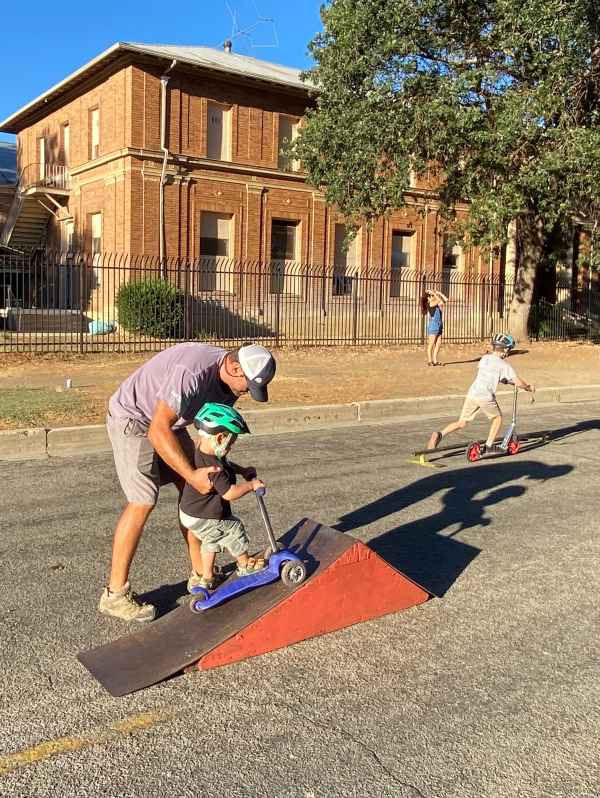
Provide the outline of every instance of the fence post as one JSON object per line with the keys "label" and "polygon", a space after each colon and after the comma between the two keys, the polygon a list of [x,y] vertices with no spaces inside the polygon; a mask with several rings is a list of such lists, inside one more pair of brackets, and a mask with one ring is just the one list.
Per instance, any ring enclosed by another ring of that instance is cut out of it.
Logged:
{"label": "fence post", "polygon": [[483,277],[480,284],[480,295],[479,299],[480,309],[480,340],[484,340],[486,337],[485,323],[486,319],[486,301],[485,303],[486,295],[485,284],[486,282],[485,277]]}
{"label": "fence post", "polygon": [[[275,324],[275,342],[277,347],[279,346],[280,328],[281,297],[281,292],[279,289],[276,294]],[[284,286],[276,286],[279,288]]]}
{"label": "fence post", "polygon": [[420,285],[419,294],[419,313],[418,318],[420,326],[420,340],[421,346],[424,346],[426,341],[426,336],[425,332],[426,328],[426,322],[427,316],[422,314],[421,304],[422,298],[425,294],[426,278],[426,274],[422,274],[417,284]]}
{"label": "fence post", "polygon": [[79,341],[79,350],[80,354],[84,354],[85,343],[84,340],[84,323],[85,319],[84,312],[84,298],[86,294],[87,272],[87,266],[84,259],[80,259],[79,291],[80,328]]}
{"label": "fence post", "polygon": [[353,343],[355,346],[357,342],[358,310],[358,288],[355,280],[354,282],[353,288],[352,303],[353,312],[352,321],[352,337]]}

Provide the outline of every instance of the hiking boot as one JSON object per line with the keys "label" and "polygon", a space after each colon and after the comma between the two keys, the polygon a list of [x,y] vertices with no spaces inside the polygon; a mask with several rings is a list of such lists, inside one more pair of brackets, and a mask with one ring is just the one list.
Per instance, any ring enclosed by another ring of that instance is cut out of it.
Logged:
{"label": "hiking boot", "polygon": [[131,590],[130,583],[127,582],[124,587],[117,591],[110,590],[107,586],[103,591],[98,608],[101,613],[127,621],[142,623],[146,623],[155,619],[156,615],[156,609],[153,605],[144,603],[140,601],[135,593]]}

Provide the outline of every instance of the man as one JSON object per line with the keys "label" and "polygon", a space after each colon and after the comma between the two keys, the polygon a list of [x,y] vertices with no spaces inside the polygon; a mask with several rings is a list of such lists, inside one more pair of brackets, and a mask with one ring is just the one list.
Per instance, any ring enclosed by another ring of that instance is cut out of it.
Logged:
{"label": "man", "polygon": [[[129,569],[146,522],[156,503],[160,485],[174,483],[181,494],[186,481],[202,494],[211,490],[210,474],[219,471],[216,467],[193,469],[194,444],[186,429],[205,402],[215,402],[232,406],[240,395],[247,392],[257,401],[268,402],[267,385],[275,376],[276,364],[271,353],[263,347],[253,344],[230,351],[204,344],[184,343],[169,348],[154,356],[122,383],[109,402],[107,428],[113,450],[117,474],[127,502],[117,524],[114,535],[110,578],[100,600],[99,612],[129,621],[148,622],[156,617],[156,607],[141,603],[130,588]],[[181,525],[182,533],[187,542],[192,568],[188,589],[194,586],[202,571],[200,542]]]}

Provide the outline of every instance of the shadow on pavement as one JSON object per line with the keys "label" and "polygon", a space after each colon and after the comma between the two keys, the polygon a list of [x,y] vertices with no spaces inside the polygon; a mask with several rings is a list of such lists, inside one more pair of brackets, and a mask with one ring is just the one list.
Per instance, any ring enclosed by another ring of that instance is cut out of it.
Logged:
{"label": "shadow on pavement", "polygon": [[[552,466],[533,461],[516,459],[508,462],[484,464],[480,467],[469,467],[431,475],[386,495],[341,517],[335,528],[343,532],[354,530],[400,512],[421,500],[431,498],[443,490],[442,507],[437,513],[395,527],[368,541],[368,545],[388,562],[434,595],[442,596],[479,553],[480,549],[455,539],[455,535],[469,528],[489,526],[493,520],[486,515],[487,507],[524,495],[527,490],[526,486],[506,484],[516,480],[524,479],[542,482],[564,476],[573,470],[573,466],[565,465]],[[488,491],[482,498],[476,498],[477,494]],[[445,531],[457,526],[450,532]]]}
{"label": "shadow on pavement", "polygon": [[188,595],[187,584],[186,580],[178,583],[163,585],[151,591],[149,591],[139,596],[141,601],[155,605],[157,609],[157,618],[174,609],[180,604],[183,597]]}
{"label": "shadow on pavement", "polygon": [[[485,353],[481,353],[483,354],[474,358],[464,360],[448,361],[444,361],[443,364],[445,366],[474,363],[478,363],[481,359]],[[525,349],[518,350],[512,350],[510,354],[511,358],[515,356],[527,354],[530,351]]]}

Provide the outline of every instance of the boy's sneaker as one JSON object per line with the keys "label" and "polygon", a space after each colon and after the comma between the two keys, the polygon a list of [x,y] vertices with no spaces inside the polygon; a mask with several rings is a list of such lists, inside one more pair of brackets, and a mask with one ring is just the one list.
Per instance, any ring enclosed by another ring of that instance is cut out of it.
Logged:
{"label": "boy's sneaker", "polygon": [[480,450],[480,456],[486,454],[499,453],[503,450],[498,445],[494,444],[490,445],[486,444],[482,444]]}
{"label": "boy's sneaker", "polygon": [[110,590],[107,586],[103,591],[98,608],[101,613],[127,621],[132,621],[140,623],[146,623],[155,619],[156,615],[156,607],[150,604],[144,603],[140,601],[135,593],[131,589],[130,584],[128,581],[121,590],[116,591]]}

